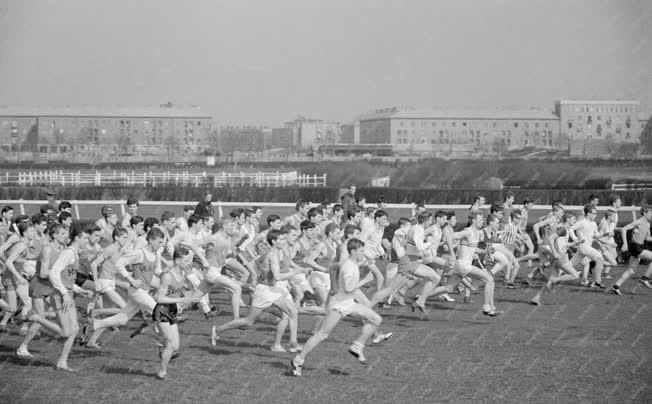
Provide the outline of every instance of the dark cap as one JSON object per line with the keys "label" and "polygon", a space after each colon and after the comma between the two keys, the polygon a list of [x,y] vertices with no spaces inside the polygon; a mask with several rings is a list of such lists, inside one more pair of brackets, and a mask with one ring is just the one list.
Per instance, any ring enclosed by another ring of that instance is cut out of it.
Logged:
{"label": "dark cap", "polygon": [[54,191],[47,191],[46,194],[48,196],[55,196],[55,195]]}

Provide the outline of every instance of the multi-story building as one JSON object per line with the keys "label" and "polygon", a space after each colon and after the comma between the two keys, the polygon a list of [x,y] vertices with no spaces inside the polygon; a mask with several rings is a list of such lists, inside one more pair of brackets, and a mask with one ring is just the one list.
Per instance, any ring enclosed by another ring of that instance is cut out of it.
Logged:
{"label": "multi-story building", "polygon": [[282,128],[273,128],[272,131],[271,148],[280,148],[289,149],[293,148],[295,144],[294,135],[294,131],[288,127]]}
{"label": "multi-story building", "polygon": [[594,101],[572,100],[562,100],[555,103],[555,112],[561,121],[561,130],[563,137],[570,140],[581,139],[605,139],[612,138],[618,142],[637,142],[642,128],[639,127],[639,116],[640,103],[636,101]]}
{"label": "multi-story building", "polygon": [[299,143],[301,148],[308,149],[310,148],[315,149],[322,145],[330,145],[340,143],[340,126],[338,123],[320,122],[305,122],[301,124],[299,135]]}
{"label": "multi-story building", "polygon": [[356,144],[360,143],[360,122],[358,121],[353,123],[347,124],[343,124],[340,129],[341,135],[340,143],[347,144]]}
{"label": "multi-story building", "polygon": [[640,137],[645,125],[641,126],[639,114],[641,104],[637,101],[620,101],[570,100],[562,100],[555,103],[555,111],[560,120],[561,137],[568,142],[571,156],[595,156],[610,155],[617,152],[616,146],[631,145],[640,143]]}
{"label": "multi-story building", "polygon": [[211,124],[211,117],[195,108],[179,108],[168,103],[157,108],[114,108],[110,109],[90,107],[50,108],[0,108],[0,150],[6,153],[29,152],[48,155],[64,154],[105,158],[124,153],[177,154],[191,154],[203,151],[207,145]]}
{"label": "multi-story building", "polygon": [[559,135],[559,118],[550,112],[538,110],[526,110],[520,111],[508,110],[482,111],[472,110],[450,111],[422,110],[403,110],[396,108],[390,108],[362,117],[360,123],[360,144],[394,144],[404,148],[407,144],[410,149],[432,152],[446,152],[456,147],[451,145],[472,145],[475,152],[494,152],[504,148],[513,148],[536,147],[553,149],[562,147]]}
{"label": "multi-story building", "polygon": [[293,145],[295,149],[310,150],[317,149],[320,145],[336,144],[340,142],[341,133],[339,123],[325,122],[323,120],[308,118],[300,115],[294,121],[286,122],[284,127],[289,129],[292,133]]}
{"label": "multi-story building", "polygon": [[223,153],[231,153],[235,151],[244,152],[261,152],[270,148],[273,135],[273,131],[262,127],[250,126],[229,126],[220,128],[218,138],[218,149]]}

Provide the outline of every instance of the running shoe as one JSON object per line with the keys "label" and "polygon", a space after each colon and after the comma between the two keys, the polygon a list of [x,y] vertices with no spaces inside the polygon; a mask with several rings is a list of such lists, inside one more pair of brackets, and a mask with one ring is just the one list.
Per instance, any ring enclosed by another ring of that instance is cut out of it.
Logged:
{"label": "running shoe", "polygon": [[483,314],[488,316],[493,317],[498,316],[503,314],[505,312],[493,310],[488,311],[484,311],[483,309]]}
{"label": "running shoe", "polygon": [[380,334],[374,338],[373,337],[372,343],[374,344],[378,344],[388,340],[392,337],[393,333],[390,332],[385,334]]}
{"label": "running shoe", "polygon": [[296,346],[291,346],[288,350],[288,352],[293,353],[297,353],[302,351],[303,347],[302,345],[294,345]]}
{"label": "running shoe", "polygon": [[208,320],[213,317],[215,317],[221,313],[222,311],[222,307],[220,306],[213,306],[209,312],[205,313],[204,314],[206,320]]}
{"label": "running shoe", "polygon": [[297,363],[295,362],[296,358],[295,356],[290,362],[291,371],[293,376],[301,376],[302,374],[302,369],[303,363]]}
{"label": "running shoe", "polygon": [[362,348],[355,344],[352,344],[348,349],[348,353],[349,353],[356,358],[357,358],[358,362],[364,365],[368,365],[366,358],[365,358],[363,353]]}
{"label": "running shoe", "polygon": [[650,284],[648,279],[642,279],[642,278],[638,281],[647,288],[652,288],[652,285]]}
{"label": "running shoe", "polygon": [[20,348],[16,351],[16,355],[19,357],[24,358],[33,358],[34,356],[25,348],[21,349]]}
{"label": "running shoe", "polygon": [[279,345],[274,345],[271,347],[271,351],[273,352],[284,353],[288,351],[283,347],[284,346]]}
{"label": "running shoe", "polygon": [[448,302],[454,302],[456,301],[447,294],[449,293],[445,293],[440,295],[440,300]]}
{"label": "running shoe", "polygon": [[411,306],[412,313],[413,311],[414,313],[417,309],[423,313],[427,315],[428,315],[430,311],[424,306],[419,305],[416,301],[414,301]]}
{"label": "running shoe", "polygon": [[614,285],[609,290],[613,293],[617,295],[621,296],[622,294],[619,288]]}

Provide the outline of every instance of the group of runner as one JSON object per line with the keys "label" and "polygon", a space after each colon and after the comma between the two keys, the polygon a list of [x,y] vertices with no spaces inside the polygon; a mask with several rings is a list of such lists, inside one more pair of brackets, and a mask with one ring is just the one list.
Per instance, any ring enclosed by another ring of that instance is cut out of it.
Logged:
{"label": "group of runner", "polygon": [[[132,198],[126,201],[127,209],[120,220],[111,207],[104,206],[96,223],[84,226],[73,223],[70,202],[44,205],[38,215],[13,217],[12,206],[2,208],[0,227],[0,270],[2,274],[0,331],[9,332],[8,323],[13,321],[24,338],[16,352],[19,357],[30,358],[29,344],[36,336],[53,336],[63,344],[56,368],[69,371],[68,356],[76,341],[90,349],[101,349],[98,340],[106,329],[118,329],[138,314],[140,322],[129,337],[150,339],[161,357],[157,377],[166,379],[168,363],[179,355],[180,341],[178,325],[187,319],[187,310],[200,309],[208,321],[224,309],[210,305],[209,292],[224,288],[230,295],[232,321],[210,327],[211,343],[217,345],[223,332],[250,327],[264,312],[277,325],[271,351],[296,353],[290,362],[290,373],[300,377],[305,359],[346,315],[361,319],[363,323],[359,336],[347,349],[360,363],[367,364],[364,349],[370,339],[375,345],[389,339],[393,333],[381,329],[382,317],[373,309],[397,303],[428,316],[427,298],[455,301],[449,294],[460,292],[465,303],[473,303],[471,293],[483,287],[482,314],[491,317],[502,315],[493,302],[496,280],[502,272],[504,285],[512,289],[522,266],[529,271],[522,281],[532,287],[537,277],[545,280],[529,303],[540,305],[543,293],[560,283],[578,280],[587,287],[606,288],[604,281],[625,252],[629,257],[626,270],[608,290],[620,296],[622,286],[643,259],[649,264],[639,283],[651,289],[652,253],[648,248],[652,210],[644,205],[638,219],[618,229],[619,196],[613,195],[603,216],[597,219],[598,199],[592,196],[580,214],[566,210],[562,202],[554,201],[548,214],[541,218],[529,218],[532,202],[527,200],[518,208],[514,206],[514,195],[508,192],[502,201],[491,204],[487,212],[484,197],[477,194],[469,210],[466,226],[459,225],[454,211],[428,211],[424,205],[416,205],[414,217],[390,218],[383,198],[373,207],[357,203],[346,194],[342,204],[296,202],[296,213],[284,218],[271,213],[264,219],[261,207],[238,208],[216,223],[210,195],[196,206],[186,206],[180,217],[166,210],[159,218],[138,216],[139,202]],[[314,317],[311,336],[302,346],[297,339],[300,315]],[[77,313],[76,296],[86,297],[83,315]],[[411,289],[416,289],[416,297],[406,304]],[[289,327],[289,346],[282,341]],[[247,308],[247,316],[241,316],[241,308]]]}

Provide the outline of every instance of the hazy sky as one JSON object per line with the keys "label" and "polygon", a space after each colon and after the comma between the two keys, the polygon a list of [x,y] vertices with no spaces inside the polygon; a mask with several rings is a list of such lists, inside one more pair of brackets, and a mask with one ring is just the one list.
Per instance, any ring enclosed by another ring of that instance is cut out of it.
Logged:
{"label": "hazy sky", "polygon": [[157,105],[169,101],[182,104],[198,104],[219,123],[279,125],[300,113],[311,117],[349,122],[355,115],[385,106],[444,107],[552,107],[556,98],[640,99],[645,110],[652,110],[652,0],[588,0],[362,1],[352,0],[182,1],[0,0],[0,105]]}

